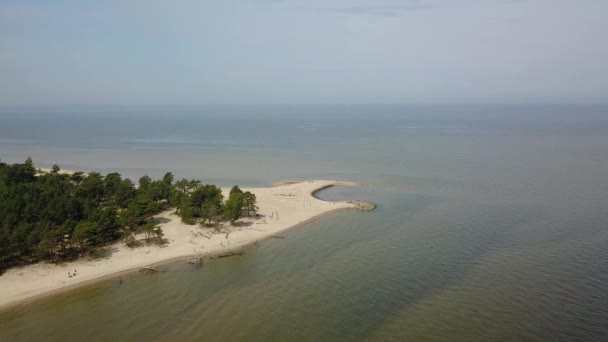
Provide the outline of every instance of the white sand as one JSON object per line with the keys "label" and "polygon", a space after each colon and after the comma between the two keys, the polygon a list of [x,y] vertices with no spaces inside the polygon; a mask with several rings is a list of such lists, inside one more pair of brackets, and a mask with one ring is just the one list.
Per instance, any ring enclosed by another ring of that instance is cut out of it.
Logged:
{"label": "white sand", "polygon": [[[43,173],[51,173],[53,169],[49,168],[41,168],[35,167],[36,171],[38,174]],[[71,175],[75,173],[76,173],[76,171],[60,169],[61,170],[57,173],[62,174]]]}
{"label": "white sand", "polygon": [[[0,277],[0,308],[28,302],[43,296],[49,295],[110,277],[114,277],[123,272],[136,270],[142,267],[173,259],[220,253],[259,241],[307,221],[313,220],[326,213],[341,209],[356,208],[358,204],[351,202],[328,202],[314,198],[312,194],[317,190],[335,185],[355,185],[351,183],[332,181],[307,181],[298,183],[290,182],[276,183],[275,187],[243,189],[250,191],[256,195],[261,218],[253,219],[244,218],[237,222],[249,223],[226,228],[231,231],[227,238],[226,233],[211,235],[212,230],[181,223],[181,219],[170,211],[162,213],[157,217],[162,221],[161,225],[168,243],[161,247],[152,244],[134,248],[126,247],[122,241],[110,246],[111,255],[101,259],[84,259],[60,265],[42,263],[10,269]],[[78,271],[76,276],[68,277],[68,272]],[[229,189],[223,189],[226,197]]]}

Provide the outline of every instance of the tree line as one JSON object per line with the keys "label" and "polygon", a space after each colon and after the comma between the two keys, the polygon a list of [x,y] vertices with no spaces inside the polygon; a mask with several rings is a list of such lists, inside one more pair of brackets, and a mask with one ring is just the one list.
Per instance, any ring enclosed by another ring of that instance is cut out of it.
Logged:
{"label": "tree line", "polygon": [[37,262],[43,260],[54,262],[72,259],[96,252],[100,247],[121,239],[130,247],[141,243],[136,237],[144,236],[146,242],[163,243],[163,231],[153,218],[159,212],[173,208],[186,224],[218,225],[225,221],[233,223],[244,215],[256,215],[257,210],[255,194],[244,192],[234,185],[225,201],[219,187],[194,180],[182,179],[174,182],[174,176],[168,171],[161,180],[153,180],[147,176],[140,177],[137,184],[117,173],[106,174],[76,172],[72,174],[63,174],[57,165],[48,173],[38,173],[29,157],[23,164],[10,164],[0,162],[0,270],[15,265]]}

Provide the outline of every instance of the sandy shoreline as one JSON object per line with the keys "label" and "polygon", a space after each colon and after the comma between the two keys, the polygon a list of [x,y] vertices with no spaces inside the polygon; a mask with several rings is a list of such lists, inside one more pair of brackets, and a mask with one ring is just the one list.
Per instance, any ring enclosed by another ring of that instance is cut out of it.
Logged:
{"label": "sandy shoreline", "polygon": [[[229,232],[211,235],[211,231],[184,224],[171,210],[157,215],[168,243],[161,247],[154,245],[147,245],[135,248],[128,248],[121,242],[108,246],[109,256],[95,260],[85,259],[58,265],[42,263],[10,269],[0,277],[0,310],[29,303],[42,298],[91,284],[104,281],[137,271],[142,267],[162,265],[201,256],[215,255],[243,248],[282,232],[295,228],[337,211],[349,209],[374,209],[366,206],[366,202],[350,201],[328,202],[315,197],[316,192],[332,186],[352,186],[357,184],[347,182],[331,181],[306,181],[304,182],[280,182],[269,188],[243,188],[254,193],[258,200],[260,218],[245,218],[235,227],[225,226]],[[69,278],[68,273],[77,270],[77,276]],[[228,192],[229,188],[222,191]]]}

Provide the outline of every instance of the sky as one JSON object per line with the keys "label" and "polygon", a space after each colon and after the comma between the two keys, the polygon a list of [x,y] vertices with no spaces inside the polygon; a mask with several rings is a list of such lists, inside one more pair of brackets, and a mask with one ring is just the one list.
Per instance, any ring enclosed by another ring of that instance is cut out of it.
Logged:
{"label": "sky", "polygon": [[214,1],[106,0],[0,0],[0,105],[91,104],[299,104],[388,103],[607,103],[608,97],[608,0],[218,0]]}

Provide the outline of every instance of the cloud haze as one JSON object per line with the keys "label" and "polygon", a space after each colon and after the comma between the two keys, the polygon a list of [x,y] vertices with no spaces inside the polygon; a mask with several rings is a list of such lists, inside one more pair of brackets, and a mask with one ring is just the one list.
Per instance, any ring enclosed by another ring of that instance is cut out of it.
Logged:
{"label": "cloud haze", "polygon": [[99,104],[336,103],[548,102],[605,102],[608,97],[608,20],[608,2],[601,0],[454,0],[353,0],[349,1],[289,0],[162,1],[158,0],[80,1],[4,0],[0,5],[0,104]]}

